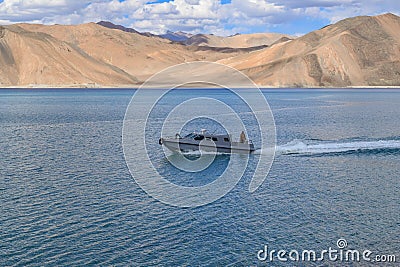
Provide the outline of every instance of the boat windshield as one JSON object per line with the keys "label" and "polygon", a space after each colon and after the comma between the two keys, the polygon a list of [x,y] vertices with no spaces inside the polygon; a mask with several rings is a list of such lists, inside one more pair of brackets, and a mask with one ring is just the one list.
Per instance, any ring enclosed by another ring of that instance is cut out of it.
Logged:
{"label": "boat windshield", "polygon": [[198,136],[194,133],[191,133],[187,135],[186,134],[185,138],[195,138],[193,137]]}
{"label": "boat windshield", "polygon": [[202,135],[196,135],[194,138],[194,140],[200,141],[204,139],[204,136]]}
{"label": "boat windshield", "polygon": [[200,141],[198,140],[202,140],[204,139],[204,135],[199,134],[195,133],[191,133],[187,135],[186,134],[185,138],[188,138],[196,140]]}

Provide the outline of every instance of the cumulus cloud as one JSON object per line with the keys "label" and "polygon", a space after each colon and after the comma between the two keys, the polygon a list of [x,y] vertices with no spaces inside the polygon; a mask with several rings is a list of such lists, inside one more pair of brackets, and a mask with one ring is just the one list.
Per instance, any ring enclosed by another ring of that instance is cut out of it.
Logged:
{"label": "cumulus cloud", "polygon": [[21,21],[39,21],[47,17],[51,17],[59,15],[70,14],[77,10],[81,10],[91,1],[73,0],[15,0],[5,0],[0,3],[0,19],[4,21],[16,22]]}
{"label": "cumulus cloud", "polygon": [[300,20],[309,19],[334,22],[345,17],[361,15],[374,15],[385,12],[400,13],[400,1],[386,0],[302,0],[232,0],[228,3],[222,4],[220,0],[175,0],[164,2],[143,0],[7,0],[0,0],[0,23],[5,24],[21,22],[76,24],[104,20],[108,20],[126,26],[135,28],[140,31],[148,31],[159,33],[169,30],[182,30],[194,33],[203,32],[211,32],[225,35],[240,32],[266,31],[285,24],[289,29],[291,24],[295,25]]}

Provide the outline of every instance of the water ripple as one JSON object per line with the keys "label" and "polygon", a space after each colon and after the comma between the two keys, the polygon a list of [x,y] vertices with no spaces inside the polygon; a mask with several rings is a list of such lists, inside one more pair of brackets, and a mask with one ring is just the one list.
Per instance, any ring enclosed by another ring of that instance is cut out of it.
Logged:
{"label": "water ripple", "polygon": [[[324,249],[335,244],[338,238],[344,237],[352,247],[386,253],[394,253],[400,249],[400,244],[396,238],[400,230],[399,219],[399,138],[398,93],[320,92],[265,92],[275,113],[278,133],[279,153],[264,184],[253,195],[247,191],[251,177],[245,176],[229,194],[212,204],[194,209],[181,209],[164,205],[151,198],[136,185],[125,164],[121,144],[122,119],[131,94],[124,91],[90,91],[80,96],[76,91],[56,91],[23,92],[23,97],[16,93],[4,98],[0,91],[0,149],[1,153],[0,178],[0,266],[76,266],[89,265],[114,266],[260,266],[255,255],[266,243],[273,249]],[[214,170],[190,177],[175,171],[155,149],[154,158],[157,168],[176,182],[202,184],[211,181],[230,158],[222,155]],[[184,92],[185,97],[195,93],[190,90]],[[220,97],[230,99],[219,92]]]}

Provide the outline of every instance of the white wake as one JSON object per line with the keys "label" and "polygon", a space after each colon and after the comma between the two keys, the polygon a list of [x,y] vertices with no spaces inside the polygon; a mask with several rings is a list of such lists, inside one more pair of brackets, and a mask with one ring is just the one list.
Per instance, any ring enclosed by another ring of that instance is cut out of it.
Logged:
{"label": "white wake", "polygon": [[295,140],[286,144],[277,146],[276,149],[276,153],[285,155],[290,154],[315,154],[338,153],[349,152],[366,151],[388,149],[400,149],[400,140],[388,140],[366,141],[355,141],[339,142],[319,141],[317,142],[313,141],[309,141]]}

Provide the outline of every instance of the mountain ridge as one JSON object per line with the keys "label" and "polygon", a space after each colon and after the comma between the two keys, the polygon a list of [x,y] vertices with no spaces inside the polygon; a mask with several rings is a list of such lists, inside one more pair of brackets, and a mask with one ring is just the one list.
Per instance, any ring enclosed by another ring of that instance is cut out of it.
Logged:
{"label": "mountain ridge", "polygon": [[[122,86],[133,87],[138,86],[153,74],[167,67],[186,62],[199,61],[208,61],[221,63],[235,68],[246,74],[260,86],[267,87],[331,87],[400,86],[400,17],[388,13],[376,16],[362,16],[345,19],[294,39],[287,36],[276,36],[267,44],[264,38],[261,46],[252,46],[258,43],[249,35],[242,34],[225,37],[206,35],[208,41],[194,44],[171,41],[154,35],[143,34],[131,29],[112,24],[103,25],[92,23],[77,25],[63,25],[19,24],[0,26],[0,87],[15,86],[78,86],[94,85],[114,87]],[[260,41],[267,34],[260,34]]]}
{"label": "mountain ridge", "polygon": [[26,31],[21,27],[17,25],[1,26],[0,49],[0,62],[2,66],[0,73],[0,85],[13,86],[35,84],[59,85],[70,84],[91,84],[95,83],[109,85],[115,84],[117,82],[122,84],[137,83],[138,81],[135,77],[114,66],[99,61],[91,57],[79,48],[69,43],[61,41],[46,33]]}
{"label": "mountain ridge", "polygon": [[[266,84],[278,87],[338,87],[361,86],[400,86],[400,33],[400,18],[390,13],[373,17],[367,16],[346,19],[307,34],[292,41],[275,46],[269,49],[255,52],[246,58],[238,57],[220,61],[220,63],[227,64],[240,70],[251,77],[257,84]],[[286,75],[289,71],[290,75]]]}
{"label": "mountain ridge", "polygon": [[289,40],[296,39],[289,35],[284,34],[272,33],[254,33],[252,34],[236,34],[231,36],[225,37],[218,36],[209,34],[200,34],[194,35],[187,39],[183,44],[190,45],[218,47],[246,48],[261,46],[270,46],[278,41],[283,38],[287,38]]}

